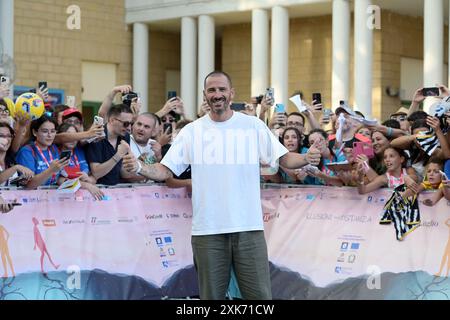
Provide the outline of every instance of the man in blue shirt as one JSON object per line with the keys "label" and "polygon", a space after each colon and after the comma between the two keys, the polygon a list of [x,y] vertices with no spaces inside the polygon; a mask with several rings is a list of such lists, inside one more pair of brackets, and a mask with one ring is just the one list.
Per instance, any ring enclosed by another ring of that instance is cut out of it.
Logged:
{"label": "man in blue shirt", "polygon": [[105,130],[106,138],[97,142],[89,144],[86,150],[86,156],[90,166],[92,174],[97,180],[97,184],[114,185],[120,183],[121,178],[127,178],[131,176],[122,169],[122,160],[130,150],[129,144],[130,138],[128,131],[132,124],[133,113],[128,105],[120,104],[110,108],[107,115],[108,121]]}

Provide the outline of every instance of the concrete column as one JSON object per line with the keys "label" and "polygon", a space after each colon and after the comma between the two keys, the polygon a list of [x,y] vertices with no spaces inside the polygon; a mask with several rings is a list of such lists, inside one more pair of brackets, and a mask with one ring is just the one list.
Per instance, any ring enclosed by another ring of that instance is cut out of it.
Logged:
{"label": "concrete column", "polygon": [[3,54],[7,54],[11,57],[14,57],[14,0],[0,0],[0,36],[2,40],[3,48]]}
{"label": "concrete column", "polygon": [[214,18],[206,15],[201,15],[198,19],[198,72],[197,93],[198,91],[197,100],[197,110],[203,102],[203,98],[204,80],[206,75],[215,70],[215,27]]}
{"label": "concrete column", "polygon": [[333,0],[332,27],[332,53],[333,57],[332,64],[332,107],[334,111],[339,105],[339,101],[342,100],[349,101],[349,90],[350,50],[350,5],[348,0]]}
{"label": "concrete column", "polygon": [[[426,0],[424,3],[424,69],[423,73],[424,83],[423,82],[424,87],[432,87],[443,83],[443,75],[444,63],[443,59],[444,53],[444,39],[443,34],[444,22],[443,9],[444,11],[443,0]],[[433,98],[427,98],[424,103],[424,111],[428,111],[430,106],[436,100]]]}
{"label": "concrete column", "polygon": [[186,118],[190,119],[196,119],[198,106],[197,101],[197,39],[196,20],[191,17],[183,17],[181,21],[181,95],[180,95],[184,102]]}
{"label": "concrete column", "polygon": [[133,26],[133,90],[141,95],[142,110],[140,111],[145,112],[149,110],[148,91],[149,63],[149,34],[148,25],[141,23],[134,23]]}
{"label": "concrete column", "polygon": [[355,61],[354,66],[354,84],[355,110],[360,110],[366,117],[372,117],[372,87],[373,35],[372,29],[367,26],[367,20],[369,16],[367,10],[371,4],[371,0],[355,0],[354,13],[355,17],[354,32],[354,57]]}
{"label": "concrete column", "polygon": [[271,85],[274,89],[275,103],[283,103],[287,109],[288,103],[288,83],[289,39],[289,19],[288,10],[285,8],[280,6],[276,6],[272,8],[271,59]]}
{"label": "concrete column", "polygon": [[257,96],[260,94],[264,94],[267,87],[269,87],[269,20],[268,11],[261,9],[254,9],[252,12],[252,57],[251,96]]}

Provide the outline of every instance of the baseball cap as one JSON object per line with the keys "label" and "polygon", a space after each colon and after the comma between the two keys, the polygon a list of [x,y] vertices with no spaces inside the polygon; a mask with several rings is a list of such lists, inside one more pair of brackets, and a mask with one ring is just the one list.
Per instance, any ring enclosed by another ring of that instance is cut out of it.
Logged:
{"label": "baseball cap", "polygon": [[335,114],[338,116],[340,113],[344,112],[352,116],[358,116],[348,105],[344,104],[342,104],[335,110]]}
{"label": "baseball cap", "polygon": [[62,119],[64,120],[66,119],[74,116],[79,118],[81,122],[83,120],[82,115],[82,114],[78,109],[74,108],[68,108],[70,109],[66,109],[63,113]]}
{"label": "baseball cap", "polygon": [[391,116],[401,115],[402,114],[407,115],[409,111],[408,109],[404,107],[400,107],[396,112],[390,115]]}

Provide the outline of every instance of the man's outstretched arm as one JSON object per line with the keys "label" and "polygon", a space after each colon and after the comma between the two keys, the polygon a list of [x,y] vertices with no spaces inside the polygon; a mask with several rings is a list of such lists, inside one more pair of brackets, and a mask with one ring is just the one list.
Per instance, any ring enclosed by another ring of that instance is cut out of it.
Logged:
{"label": "man's outstretched arm", "polygon": [[131,155],[126,155],[123,159],[123,167],[127,172],[134,173],[141,175],[149,179],[159,181],[165,181],[165,180],[173,177],[173,173],[165,166],[159,163],[151,164],[145,164],[141,162]]}

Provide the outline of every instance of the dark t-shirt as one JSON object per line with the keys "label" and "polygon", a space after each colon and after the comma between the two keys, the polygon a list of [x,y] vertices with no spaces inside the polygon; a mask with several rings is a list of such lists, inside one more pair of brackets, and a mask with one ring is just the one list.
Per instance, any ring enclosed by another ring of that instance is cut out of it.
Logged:
{"label": "dark t-shirt", "polygon": [[[108,138],[108,134],[105,126],[106,138],[101,140],[97,142],[91,143],[86,147],[86,158],[89,163],[103,163],[107,161],[114,156],[117,151],[117,148],[123,138],[129,145],[130,141],[130,135],[127,133],[125,137],[118,137],[116,146],[115,148],[109,143]],[[122,159],[113,168],[113,169],[104,176],[97,180],[97,184],[111,185],[115,185],[121,182],[120,173],[122,166]]]}

